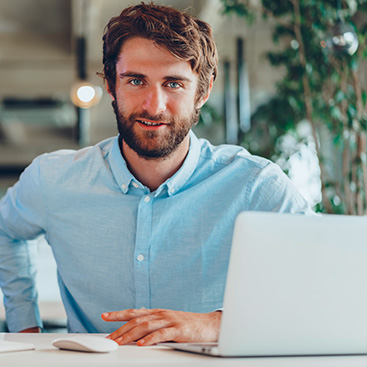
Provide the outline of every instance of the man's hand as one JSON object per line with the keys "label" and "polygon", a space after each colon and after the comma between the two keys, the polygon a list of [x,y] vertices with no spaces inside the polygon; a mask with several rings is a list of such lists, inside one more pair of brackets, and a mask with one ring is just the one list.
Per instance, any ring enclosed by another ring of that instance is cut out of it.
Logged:
{"label": "man's hand", "polygon": [[218,311],[207,313],[193,313],[160,309],[131,309],[121,311],[105,313],[101,315],[103,320],[112,322],[121,321],[126,321],[128,322],[107,337],[122,345],[135,341],[140,346],[147,346],[166,341],[185,342],[214,342],[218,340],[222,312]]}
{"label": "man's hand", "polygon": [[40,333],[41,331],[42,330],[38,327],[34,327],[30,328],[19,331],[19,333]]}

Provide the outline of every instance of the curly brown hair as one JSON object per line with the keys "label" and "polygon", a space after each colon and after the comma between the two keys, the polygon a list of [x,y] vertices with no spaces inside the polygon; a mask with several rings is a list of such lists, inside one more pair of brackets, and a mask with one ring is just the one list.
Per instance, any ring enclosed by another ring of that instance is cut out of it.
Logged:
{"label": "curly brown hair", "polygon": [[115,94],[116,72],[116,66],[122,46],[129,39],[133,37],[142,37],[154,41],[157,45],[164,47],[176,57],[182,60],[190,62],[193,71],[198,74],[199,81],[196,99],[198,100],[208,93],[211,77],[215,80],[217,73],[217,65],[218,61],[217,52],[210,25],[186,13],[167,6],[152,4],[142,4],[131,6],[123,10],[120,15],[112,18],[106,26],[103,38],[103,71],[102,75],[106,82],[111,93]]}

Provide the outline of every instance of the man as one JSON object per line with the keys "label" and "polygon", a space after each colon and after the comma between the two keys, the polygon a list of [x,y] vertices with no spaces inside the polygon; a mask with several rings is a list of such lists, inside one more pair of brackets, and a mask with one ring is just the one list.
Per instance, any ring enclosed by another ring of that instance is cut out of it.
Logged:
{"label": "man", "polygon": [[310,209],[307,203],[277,166],[266,160],[252,156],[241,147],[224,145],[216,148],[205,140],[196,138],[191,129],[197,122],[200,109],[207,100],[217,73],[217,52],[209,25],[182,12],[163,6],[139,4],[126,9],[117,17],[111,19],[104,35],[103,73],[117,118],[119,136],[78,151],[59,151],[36,158],[0,203],[0,279],[5,298],[8,325],[11,331],[40,331],[41,323],[37,307],[32,248],[27,242],[43,234],[51,246],[57,263],[59,287],[68,317],[68,327],[70,332],[104,332],[121,345],[136,340],[138,345],[148,345],[167,340],[182,342],[217,340],[234,220],[239,212],[247,210],[307,213]]}

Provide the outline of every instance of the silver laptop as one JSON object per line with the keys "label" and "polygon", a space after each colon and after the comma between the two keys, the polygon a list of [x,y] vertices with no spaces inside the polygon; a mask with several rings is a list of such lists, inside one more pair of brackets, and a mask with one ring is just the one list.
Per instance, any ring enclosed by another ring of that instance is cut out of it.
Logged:
{"label": "silver laptop", "polygon": [[192,344],[168,343],[162,344],[177,349],[226,357],[237,356],[324,355],[353,354],[367,354],[367,217],[330,215],[314,216],[253,212],[243,212],[237,218],[235,226],[224,300],[224,307],[218,344]]}

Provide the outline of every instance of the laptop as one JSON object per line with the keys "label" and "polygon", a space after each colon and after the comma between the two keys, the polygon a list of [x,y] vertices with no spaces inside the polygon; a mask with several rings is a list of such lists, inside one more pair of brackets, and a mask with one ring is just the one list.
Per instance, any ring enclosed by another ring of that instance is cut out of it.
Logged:
{"label": "laptop", "polygon": [[224,357],[255,356],[335,355],[367,354],[367,217],[335,215],[298,215],[256,212],[243,212],[236,218],[225,293],[219,340],[218,343],[201,344],[161,343],[175,349]]}
{"label": "laptop", "polygon": [[23,351],[34,350],[35,348],[33,344],[29,343],[11,341],[0,339],[0,353]]}

